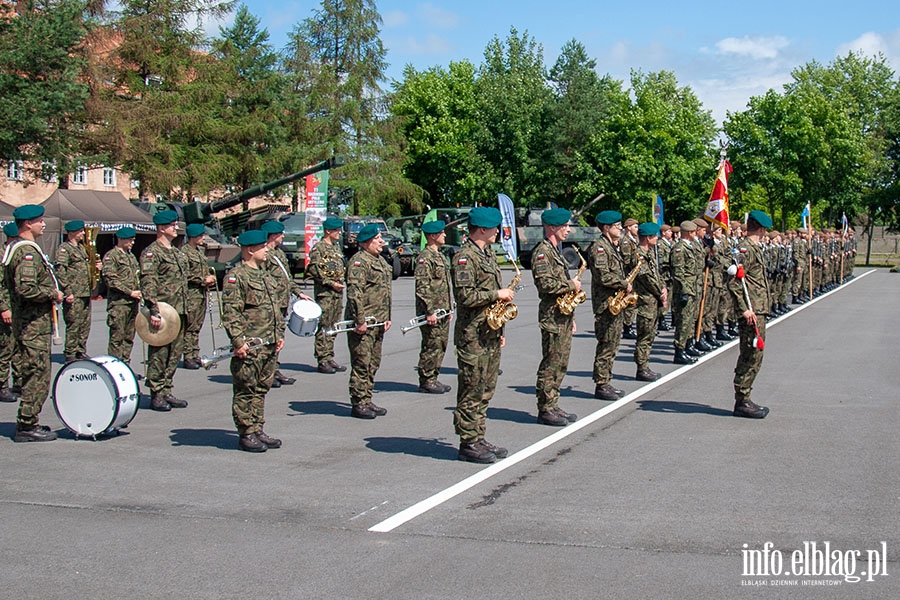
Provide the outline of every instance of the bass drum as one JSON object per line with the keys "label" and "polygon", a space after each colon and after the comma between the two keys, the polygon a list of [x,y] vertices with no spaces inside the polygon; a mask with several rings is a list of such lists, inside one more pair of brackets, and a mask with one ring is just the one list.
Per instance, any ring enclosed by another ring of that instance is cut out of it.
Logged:
{"label": "bass drum", "polygon": [[63,424],[77,436],[96,437],[102,434],[113,432],[128,425],[136,415],[140,397],[136,376],[128,365],[117,358],[106,355],[69,363],[62,368],[55,378],[52,391],[55,410]]}
{"label": "bass drum", "polygon": [[302,337],[309,337],[315,335],[322,312],[321,307],[316,303],[309,300],[299,299],[293,304],[288,324],[290,331],[296,335]]}

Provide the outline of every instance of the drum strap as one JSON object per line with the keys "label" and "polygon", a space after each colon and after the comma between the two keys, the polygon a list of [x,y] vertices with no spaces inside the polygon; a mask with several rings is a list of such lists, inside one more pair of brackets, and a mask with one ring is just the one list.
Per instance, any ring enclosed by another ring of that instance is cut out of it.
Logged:
{"label": "drum strap", "polygon": [[38,244],[30,240],[20,240],[7,247],[2,260],[3,266],[8,266],[16,249],[23,246],[28,247],[33,247],[40,256],[47,267],[57,290],[60,291],[60,289],[53,265]]}
{"label": "drum strap", "polygon": [[273,254],[271,257],[276,263],[285,275],[286,279],[290,282],[292,279],[288,271],[280,260]]}

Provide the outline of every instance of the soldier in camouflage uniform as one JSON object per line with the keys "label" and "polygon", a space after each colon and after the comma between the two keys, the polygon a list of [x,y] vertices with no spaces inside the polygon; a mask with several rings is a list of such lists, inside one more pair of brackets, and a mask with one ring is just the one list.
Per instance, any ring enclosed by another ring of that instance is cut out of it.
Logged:
{"label": "soldier in camouflage uniform", "polygon": [[[270,220],[262,225],[261,230],[267,233],[268,256],[264,266],[269,275],[275,279],[278,303],[282,310],[282,316],[286,317],[290,308],[290,300],[292,294],[300,299],[313,301],[313,299],[304,293],[296,283],[290,271],[290,264],[284,252],[280,247],[284,237],[284,224],[277,220]],[[296,379],[283,374],[280,369],[276,369],[274,379],[273,387],[278,388],[283,384],[288,385],[295,383]]]}
{"label": "soldier in camouflage uniform", "polygon": [[560,387],[567,370],[575,327],[574,312],[567,315],[562,313],[556,302],[566,294],[580,292],[582,287],[580,279],[570,278],[565,260],[561,254],[561,246],[570,233],[571,212],[565,209],[557,208],[544,211],[541,216],[545,238],[534,247],[532,254],[532,273],[540,300],[538,318],[542,342],[542,360],[537,372],[536,390],[538,414],[537,423],[553,426],[564,426],[577,420],[577,416],[566,412],[558,406]]}
{"label": "soldier in camouflage uniform", "polygon": [[[707,261],[707,247],[712,239],[708,237],[709,223],[702,218],[692,220],[698,227],[692,243],[692,248],[695,254],[696,278],[696,301],[693,307],[694,311],[690,318],[692,323],[691,335],[693,342],[693,348],[703,353],[713,350],[714,346],[707,343],[703,334],[703,317],[700,313],[701,304],[705,315],[706,311],[705,297],[709,294],[709,280],[706,275]],[[699,325],[700,335],[697,334]]]}
{"label": "soldier in camouflage uniform", "polygon": [[222,322],[232,343],[233,353],[230,364],[233,387],[232,416],[239,435],[238,448],[250,452],[263,452],[281,447],[281,440],[270,437],[263,430],[265,397],[271,387],[277,367],[277,354],[283,348],[285,323],[276,289],[276,282],[263,269],[269,251],[266,233],[259,229],[243,232],[238,238],[242,261],[227,273],[223,283],[223,309]]}
{"label": "soldier in camouflage uniform", "polygon": [[416,315],[426,315],[426,323],[419,328],[422,336],[418,366],[420,392],[437,394],[449,392],[451,387],[438,381],[439,371],[448,346],[449,335],[450,315],[438,320],[436,314],[437,310],[444,310],[449,314],[452,310],[452,304],[450,282],[450,262],[439,250],[446,240],[445,221],[437,220],[422,224],[422,231],[426,237],[426,246],[419,255],[415,269],[416,299]]}
{"label": "soldier in camouflage uniform", "polygon": [[63,302],[63,294],[60,290],[51,263],[36,244],[35,239],[43,234],[45,227],[43,207],[36,205],[26,205],[16,208],[13,214],[21,239],[4,253],[5,279],[10,295],[13,334],[16,340],[16,353],[20,355],[20,373],[23,384],[14,437],[14,442],[51,441],[58,437],[49,427],[39,425],[39,415],[49,392],[51,372],[51,351],[52,313],[55,309],[54,304]]}
{"label": "soldier in camouflage uniform", "polygon": [[343,226],[342,220],[332,216],[323,222],[324,237],[311,249],[306,272],[314,281],[314,294],[316,303],[320,306],[322,311],[315,337],[315,355],[320,373],[330,374],[346,371],[346,367],[337,363],[334,359],[334,337],[325,334],[326,330],[332,328],[341,318],[343,303],[345,264],[344,256],[339,242]]}
{"label": "soldier in camouflage uniform", "polygon": [[66,362],[87,358],[86,346],[91,324],[91,289],[88,256],[82,244],[85,234],[85,225],[82,220],[68,221],[65,226],[66,240],[57,247],[55,260],[57,279],[64,295],[63,314],[66,326],[64,354]]}
{"label": "soldier in camouflage uniform", "polygon": [[696,302],[697,274],[696,255],[693,249],[693,238],[698,226],[692,221],[683,221],[680,227],[681,239],[673,246],[671,258],[673,277],[673,288],[672,297],[675,332],[674,339],[675,355],[673,361],[677,364],[691,364],[696,362],[694,356],[699,356],[703,353],[693,350],[693,329],[694,323],[690,316],[694,314]]}
{"label": "soldier in camouflage uniform", "polygon": [[142,295],[140,288],[140,278],[139,267],[136,257],[130,252],[134,244],[136,233],[132,227],[122,227],[116,233],[116,246],[104,255],[102,275],[107,288],[107,324],[109,328],[108,354],[117,358],[130,365],[131,355],[135,333],[135,323]]}
{"label": "soldier in camouflage uniform", "polygon": [[[0,288],[0,402],[15,402],[19,399],[9,388],[11,374],[14,379],[19,379],[15,348],[15,340],[12,329],[12,314],[11,301],[8,287],[5,280]],[[3,246],[4,251],[18,240],[18,229],[15,222],[11,222],[2,227],[7,240]]]}
{"label": "soldier in camouflage uniform", "polygon": [[594,395],[598,399],[613,401],[625,394],[611,385],[613,362],[620,343],[623,329],[624,310],[615,315],[608,310],[608,300],[622,290],[628,293],[632,292],[632,285],[627,282],[624,258],[619,251],[619,241],[622,234],[621,215],[618,211],[607,210],[598,214],[596,218],[598,226],[602,231],[602,237],[591,245],[588,251],[588,261],[592,276],[592,305],[594,316],[594,324],[597,343],[593,367],[593,379],[596,385]]}
{"label": "soldier in camouflage uniform", "polygon": [[179,316],[179,332],[173,341],[164,346],[149,346],[146,370],[146,382],[151,392],[151,410],[162,411],[187,407],[187,402],[172,395],[173,378],[182,353],[185,330],[184,326],[187,309],[187,262],[182,251],[171,244],[177,236],[177,213],[173,210],[165,210],[154,215],[153,220],[157,230],[157,238],[142,253],[140,263],[141,291],[144,304],[149,312],[149,320],[151,328],[159,328],[162,324],[158,303],[165,302],[172,306]]}
{"label": "soldier in camouflage uniform", "polygon": [[508,303],[514,300],[515,290],[501,287],[501,273],[491,247],[497,236],[502,217],[499,210],[491,207],[476,207],[468,213],[468,238],[451,262],[451,272],[457,309],[454,332],[458,369],[457,406],[454,412],[454,428],[460,439],[459,460],[480,463],[491,463],[508,455],[507,449],[492,444],[485,439],[487,407],[494,394],[500,366],[501,348],[505,343],[504,327],[494,330],[488,326],[486,311],[498,300]]}
{"label": "soldier in camouflage uniform", "polygon": [[765,230],[772,226],[771,218],[762,211],[754,210],[749,213],[747,225],[747,235],[739,247],[737,276],[729,282],[729,291],[737,312],[741,315],[740,326],[740,349],[734,377],[735,403],[733,415],[740,417],[762,419],[770,410],[751,401],[751,389],[763,361],[763,351],[754,343],[758,335],[764,342],[765,334],[766,315],[771,302],[771,292],[760,238],[765,235]]}
{"label": "soldier in camouflage uniform", "polygon": [[[660,236],[655,249],[657,260],[658,269],[662,278],[664,286],[670,291],[672,287],[671,260],[672,247],[674,246],[672,227],[664,223],[660,229]],[[669,322],[668,317],[670,310],[670,303],[664,305],[659,307],[658,328],[661,331],[671,331],[673,328]]]}
{"label": "soldier in camouflage uniform", "polygon": [[636,381],[656,381],[661,376],[649,368],[649,358],[655,337],[659,308],[667,304],[667,291],[657,265],[655,248],[657,244],[660,230],[658,225],[649,222],[640,224],[638,228],[639,243],[636,249],[637,256],[641,260],[641,268],[634,282],[634,290],[638,295],[636,323],[637,323],[637,339],[634,352],[634,358],[637,368],[635,377]]}
{"label": "soldier in camouflage uniform", "polygon": [[[348,333],[348,343],[351,359],[351,371],[349,381],[349,394],[352,406],[351,416],[362,419],[371,419],[387,414],[386,409],[379,407],[372,402],[375,375],[381,363],[383,338],[391,326],[391,292],[392,270],[380,255],[385,243],[376,224],[370,224],[363,227],[357,235],[359,249],[349,261],[347,272],[347,302],[344,319],[355,323],[355,328]],[[371,326],[367,324],[367,317],[374,317],[375,321],[384,325]]]}
{"label": "soldier in camouflage uniform", "polygon": [[[625,220],[621,237],[619,241],[619,249],[624,261],[624,268],[626,273],[630,272],[636,264],[637,260],[636,248],[638,244],[638,235],[637,231],[639,224],[637,220],[633,218],[629,218]],[[636,339],[637,335],[635,326],[636,312],[636,305],[630,305],[623,312],[623,328],[622,339]]]}
{"label": "soldier in camouflage uniform", "polygon": [[187,311],[185,321],[185,333],[183,349],[183,368],[193,370],[199,369],[202,365],[200,359],[199,337],[205,320],[208,308],[208,291],[215,285],[216,279],[209,266],[202,246],[206,227],[200,223],[192,223],[186,227],[187,242],[181,249],[187,262]]}

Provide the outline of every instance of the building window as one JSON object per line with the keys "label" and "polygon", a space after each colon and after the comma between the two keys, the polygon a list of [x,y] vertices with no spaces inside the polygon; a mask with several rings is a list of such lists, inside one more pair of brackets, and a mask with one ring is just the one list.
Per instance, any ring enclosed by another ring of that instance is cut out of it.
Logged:
{"label": "building window", "polygon": [[73,184],[78,184],[85,185],[87,182],[87,168],[83,167],[77,167],[72,174],[72,180]]}
{"label": "building window", "polygon": [[105,167],[103,170],[103,185],[109,187],[116,187],[116,170],[110,167]]}
{"label": "building window", "polygon": [[46,161],[42,162],[41,177],[42,180],[47,183],[55,183],[57,180],[56,167],[54,162]]}
{"label": "building window", "polygon": [[7,164],[7,180],[20,181],[23,179],[23,165],[22,161],[9,161]]}

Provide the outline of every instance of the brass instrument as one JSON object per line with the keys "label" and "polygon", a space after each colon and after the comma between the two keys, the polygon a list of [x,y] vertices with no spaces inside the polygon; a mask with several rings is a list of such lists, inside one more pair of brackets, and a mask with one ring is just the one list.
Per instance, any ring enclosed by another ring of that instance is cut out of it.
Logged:
{"label": "brass instrument", "polygon": [[[419,315],[409,320],[409,326],[401,327],[401,331],[404,336],[406,332],[424,326],[427,322],[428,315]],[[438,308],[434,313],[437,320],[441,320],[451,315],[451,311],[442,308]]]}
{"label": "brass instrument", "polygon": [[[325,331],[325,335],[333,336],[341,333],[353,331],[356,327],[356,322],[351,319],[340,321],[334,324],[333,328]],[[364,321],[369,328],[386,325],[386,322],[378,322],[376,317],[372,316],[368,316]]]}
{"label": "brass instrument", "polygon": [[[213,350],[213,356],[209,357],[205,355],[201,357],[200,361],[203,368],[207,370],[212,368],[216,368],[218,363],[233,356],[236,351],[230,346],[223,346]],[[248,345],[248,352],[271,344],[273,343],[256,337],[245,338]]]}
{"label": "brass instrument", "polygon": [[[513,303],[498,299],[490,306],[485,309],[486,318],[488,326],[493,330],[498,330],[509,321],[515,319],[518,313],[518,307]],[[516,262],[508,255],[506,256],[513,264],[516,270],[516,275],[507,287],[509,290],[516,290],[521,280],[521,272]]]}
{"label": "brass instrument", "polygon": [[[616,315],[629,306],[635,305],[638,300],[638,294],[633,291],[627,294],[625,289],[621,289],[613,296],[607,299],[608,308],[611,314]],[[632,285],[643,263],[643,257],[638,257],[638,262],[626,278],[626,284]]]}
{"label": "brass instrument", "polygon": [[83,248],[87,256],[88,264],[90,289],[93,296],[100,279],[100,271],[97,265],[99,261],[96,245],[97,236],[99,232],[99,227],[86,227],[84,237],[82,241]]}
{"label": "brass instrument", "polygon": [[[565,315],[569,315],[573,313],[578,304],[583,303],[586,299],[586,294],[583,290],[567,292],[563,295],[557,298],[556,303],[561,314]],[[587,267],[587,264],[581,252],[576,250],[580,259],[581,263],[574,280],[580,281],[583,274]]]}

